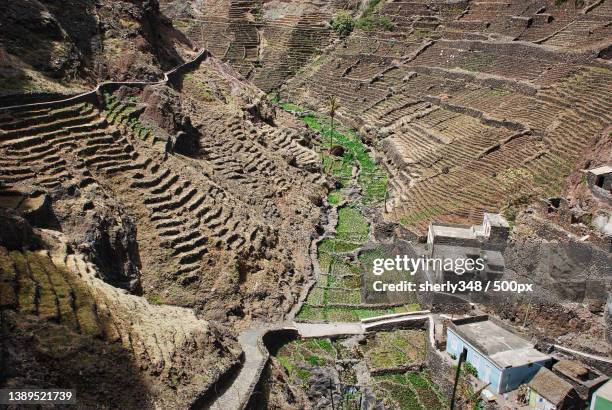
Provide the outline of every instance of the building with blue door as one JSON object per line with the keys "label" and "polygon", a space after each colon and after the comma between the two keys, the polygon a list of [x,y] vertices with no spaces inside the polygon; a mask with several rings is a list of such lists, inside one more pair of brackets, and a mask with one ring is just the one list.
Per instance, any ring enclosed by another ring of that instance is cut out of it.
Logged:
{"label": "building with blue door", "polygon": [[536,350],[532,344],[491,321],[486,315],[468,318],[453,320],[447,330],[447,344],[446,351],[453,357],[458,359],[464,349],[468,352],[466,361],[477,369],[479,379],[489,384],[488,389],[496,393],[503,393],[517,389],[522,384],[528,383],[541,367],[549,367],[552,363],[552,358]]}

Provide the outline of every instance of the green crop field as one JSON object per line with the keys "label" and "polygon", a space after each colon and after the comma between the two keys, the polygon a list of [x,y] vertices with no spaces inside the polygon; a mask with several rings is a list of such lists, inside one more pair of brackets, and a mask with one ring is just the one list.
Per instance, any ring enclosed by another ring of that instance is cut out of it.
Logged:
{"label": "green crop field", "polygon": [[[330,374],[337,373],[339,382],[333,383],[332,388],[342,395],[343,408],[357,408],[361,394],[361,387],[358,383],[355,368],[356,362],[365,362],[368,373],[373,370],[388,369],[389,373],[382,375],[371,374],[371,388],[378,400],[388,408],[423,410],[439,410],[448,408],[448,403],[427,371],[394,371],[404,365],[423,363],[426,351],[425,332],[421,330],[396,330],[381,332],[367,338],[364,343],[358,344],[356,348],[344,338],[334,339],[323,338],[301,339],[295,340],[285,345],[274,356],[287,372],[290,384],[306,391],[320,383],[320,374]],[[376,365],[372,367],[373,359]]]}
{"label": "green crop field", "polygon": [[415,372],[408,372],[404,374],[394,374],[378,376],[374,376],[375,384],[374,391],[377,397],[381,399],[387,405],[391,408],[396,408],[410,410],[442,410],[448,408],[448,404],[439,390],[439,388],[431,379],[428,373],[424,371],[419,373]]}

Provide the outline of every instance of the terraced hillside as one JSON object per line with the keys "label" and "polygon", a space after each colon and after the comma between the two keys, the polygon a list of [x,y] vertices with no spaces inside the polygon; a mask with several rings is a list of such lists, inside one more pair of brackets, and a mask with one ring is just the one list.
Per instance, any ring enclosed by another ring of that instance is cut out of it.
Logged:
{"label": "terraced hillside", "polygon": [[[321,177],[306,170],[318,170],[317,155],[306,146],[298,144],[300,130],[245,120],[236,96],[226,93],[222,101],[211,93],[208,103],[193,104],[198,91],[210,81],[219,93],[231,82],[234,87],[239,83],[231,74],[216,74],[219,78],[211,78],[218,62],[204,62],[182,82],[182,96],[165,86],[151,86],[139,97],[124,98],[108,95],[100,103],[72,102],[3,110],[0,121],[1,178],[5,189],[38,189],[50,196],[58,225],[79,231],[76,212],[94,219],[102,208],[97,198],[110,198],[120,203],[135,225],[137,249],[132,251],[139,265],[144,293],[158,301],[199,307],[220,319],[280,314],[289,307],[299,289],[287,288],[284,294],[277,293],[279,283],[296,283],[309,273],[308,246],[318,220],[318,204],[322,195]],[[159,124],[172,128],[165,118],[179,118],[189,123],[196,148],[189,156],[164,152],[170,136]],[[148,103],[144,113],[139,98]],[[230,298],[235,304],[234,309],[227,309]]]}
{"label": "terraced hillside", "polygon": [[183,32],[190,41],[197,46],[207,48],[217,57],[230,64],[247,79],[266,92],[279,87],[325,47],[335,37],[328,24],[334,10],[346,5],[347,1],[319,2],[264,2],[260,0],[233,0],[221,3],[214,1],[197,1],[168,0],[162,2],[162,9],[172,20],[175,27]]}
{"label": "terraced hillside", "polygon": [[279,380],[269,380],[269,386],[273,392],[285,390],[298,399],[281,401],[279,395],[266,395],[268,408],[275,405],[285,408],[297,408],[300,397],[307,397],[313,407],[330,407],[332,402],[346,409],[359,409],[362,402],[377,408],[438,410],[448,408],[448,404],[438,385],[432,380],[429,371],[422,368],[425,360],[426,348],[425,333],[421,330],[398,329],[369,334],[364,337],[344,338],[321,338],[299,339],[284,345],[275,355],[272,362],[276,372],[283,374],[284,387],[279,386]]}
{"label": "terraced hillside", "polygon": [[113,401],[116,406],[127,408],[153,407],[153,403],[166,407],[179,407],[197,400],[225,373],[239,362],[240,347],[224,328],[196,318],[192,311],[184,308],[152,305],[140,297],[128,295],[96,278],[98,269],[77,253],[67,254],[67,238],[53,231],[36,231],[46,246],[37,250],[8,250],[0,245],[0,323],[3,335],[2,350],[3,387],[10,388],[33,386],[40,388],[69,388],[77,390],[80,406],[95,407],[108,402],[108,392],[114,391]]}
{"label": "terraced hillside", "polygon": [[[512,2],[508,3],[464,2],[415,2],[387,1],[378,3],[374,15],[387,18],[394,23],[393,29],[356,30],[330,52],[321,56],[282,87],[281,94],[288,100],[324,111],[328,97],[336,96],[340,103],[339,114],[345,124],[358,128],[385,152],[392,190],[387,209],[389,218],[401,222],[415,232],[423,233],[431,219],[451,222],[478,222],[484,211],[497,211],[506,206],[526,202],[531,194],[551,196],[557,194],[585,148],[601,137],[610,122],[610,96],[611,68],[605,50],[610,44],[609,22],[612,17],[607,2],[591,2],[577,9],[574,2]],[[590,29],[582,28],[589,21],[595,22]]]}

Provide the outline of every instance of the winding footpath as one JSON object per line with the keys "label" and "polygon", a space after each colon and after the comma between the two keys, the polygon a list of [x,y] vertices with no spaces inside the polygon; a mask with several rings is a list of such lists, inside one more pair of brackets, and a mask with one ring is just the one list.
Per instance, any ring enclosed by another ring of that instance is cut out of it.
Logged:
{"label": "winding footpath", "polygon": [[[410,322],[428,322],[430,342],[435,346],[434,333],[434,318],[429,311],[410,312],[390,314],[364,319],[358,322],[336,322],[316,323],[296,322],[294,319],[304,304],[310,291],[316,284],[323,273],[318,260],[318,246],[320,242],[335,235],[338,222],[338,210],[340,205],[326,207],[327,211],[326,223],[323,227],[323,232],[311,241],[309,253],[313,275],[303,288],[296,302],[287,316],[287,320],[276,323],[264,324],[259,324],[239,334],[238,340],[244,353],[244,359],[243,364],[235,378],[227,388],[212,405],[212,409],[224,410],[229,409],[245,409],[261,377],[270,355],[263,341],[265,334],[271,331],[294,331],[301,338],[338,337],[360,335],[373,331],[398,327]],[[353,169],[352,180],[356,184],[359,177],[359,168],[357,173]]]}
{"label": "winding footpath", "polygon": [[231,385],[227,389],[214,403],[212,408],[221,410],[232,409],[241,409],[245,407],[259,380],[262,372],[269,358],[269,354],[262,341],[263,335],[271,329],[267,328],[256,328],[247,330],[239,335],[238,340],[244,353],[244,362],[237,377],[233,380]]}
{"label": "winding footpath", "polygon": [[211,407],[212,409],[225,410],[240,410],[245,408],[259,381],[270,355],[263,342],[264,335],[270,331],[287,330],[297,331],[301,338],[338,337],[358,335],[364,334],[370,331],[399,327],[407,323],[417,321],[428,321],[430,342],[435,346],[434,331],[434,316],[428,311],[420,311],[386,315],[365,319],[360,322],[304,323],[292,321],[253,328],[245,331],[239,335],[238,340],[244,353],[244,362],[237,376],[230,385],[218,398]]}
{"label": "winding footpath", "polygon": [[63,99],[46,101],[36,103],[32,103],[0,107],[0,110],[8,110],[24,108],[43,108],[56,106],[60,107],[64,105],[92,99],[106,91],[113,88],[123,86],[146,87],[144,86],[167,84],[177,75],[181,75],[182,71],[198,65],[202,60],[211,56],[210,52],[206,49],[202,49],[190,60],[177,66],[170,70],[163,72],[163,79],[156,81],[105,81],[98,83],[94,89],[75,95]]}

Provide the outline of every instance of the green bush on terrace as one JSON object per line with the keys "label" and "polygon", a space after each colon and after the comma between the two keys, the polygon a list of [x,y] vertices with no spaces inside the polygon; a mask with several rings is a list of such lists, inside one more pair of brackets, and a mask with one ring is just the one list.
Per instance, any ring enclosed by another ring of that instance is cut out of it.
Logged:
{"label": "green bush on terrace", "polygon": [[335,15],[331,22],[332,27],[341,38],[345,37],[351,34],[355,26],[355,22],[353,18],[348,11],[341,11]]}
{"label": "green bush on terrace", "polygon": [[362,30],[367,31],[372,31],[376,29],[382,29],[390,31],[394,30],[395,26],[393,22],[386,16],[370,16],[366,17],[363,17],[357,20],[356,27]]}
{"label": "green bush on terrace", "polygon": [[354,250],[363,245],[367,240],[369,233],[369,225],[367,221],[360,211],[351,207],[341,207],[338,212],[338,223],[336,227],[336,235],[332,238],[326,239],[319,244],[319,253],[325,252],[329,253],[346,252]]}
{"label": "green bush on terrace", "polygon": [[335,191],[330,191],[327,198],[328,202],[332,205],[337,205],[342,201],[343,197],[342,192],[338,190],[333,190]]}
{"label": "green bush on terrace", "polygon": [[380,0],[370,0],[358,19],[354,19],[348,11],[341,11],[334,16],[331,22],[332,27],[339,37],[343,38],[351,34],[355,27],[365,31],[372,31],[376,29],[390,31],[395,29],[394,23],[386,16],[373,15],[378,7]]}

